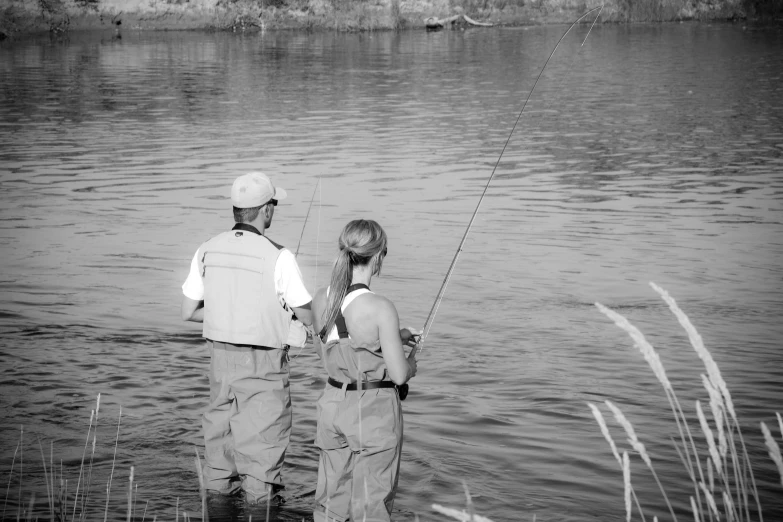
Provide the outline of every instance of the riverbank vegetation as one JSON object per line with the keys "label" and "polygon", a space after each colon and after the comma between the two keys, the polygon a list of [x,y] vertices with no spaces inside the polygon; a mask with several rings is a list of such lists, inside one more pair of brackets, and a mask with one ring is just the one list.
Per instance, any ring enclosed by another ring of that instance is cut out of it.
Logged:
{"label": "riverbank vegetation", "polygon": [[[470,19],[497,26],[560,23],[571,22],[590,9],[603,5],[600,21],[614,23],[685,21],[733,21],[749,19],[783,21],[783,0],[406,0],[5,0],[0,8],[0,39],[23,34],[48,31],[57,34],[83,29],[132,30],[165,30],[204,29],[228,31],[250,31],[282,29],[357,31],[424,29],[428,18],[446,19],[466,14]],[[453,25],[465,24],[464,17],[460,17]]]}

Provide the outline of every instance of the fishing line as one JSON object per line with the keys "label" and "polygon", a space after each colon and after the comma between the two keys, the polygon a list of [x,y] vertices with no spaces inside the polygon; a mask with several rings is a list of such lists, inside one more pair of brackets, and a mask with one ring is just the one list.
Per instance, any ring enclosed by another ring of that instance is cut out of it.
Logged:
{"label": "fishing line", "polygon": [[[298,257],[299,250],[313,203],[316,192],[319,192],[319,205],[318,222],[316,244],[316,260],[314,282],[317,282],[317,273],[318,245],[320,233],[321,207],[322,207],[321,192],[319,189],[320,185],[320,177],[318,177],[308,208],[295,254],[295,258]],[[292,361],[297,359],[304,347],[303,345],[295,356],[289,360]]]}
{"label": "fishing line", "polygon": [[320,230],[322,207],[322,184],[320,184],[320,176],[318,185],[319,189],[319,198],[318,221],[316,243],[315,263],[314,284],[313,288],[317,289],[318,261],[319,244],[320,236]]}
{"label": "fishing line", "polygon": [[295,253],[295,257],[298,257],[300,247],[310,213],[316,192],[320,184],[320,177],[319,177],[315,186],[303,225],[302,232],[301,230],[299,241]]}
{"label": "fishing line", "polygon": [[450,280],[460,254],[475,219],[502,157],[508,145],[516,127],[546,67],[563,40],[578,23],[594,11],[599,11],[582,43],[583,46],[603,9],[602,5],[589,10],[572,23],[559,40],[545,62],[534,83],[517,117],[497,160],[466,229],[431,309],[427,318],[418,344],[420,353],[423,347],[423,343],[429,332],[444,295],[447,286]]}

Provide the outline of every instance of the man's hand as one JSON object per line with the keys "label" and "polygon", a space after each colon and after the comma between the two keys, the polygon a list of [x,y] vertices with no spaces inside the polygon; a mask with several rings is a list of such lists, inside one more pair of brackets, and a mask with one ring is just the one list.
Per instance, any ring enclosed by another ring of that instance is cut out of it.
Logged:
{"label": "man's hand", "polygon": [[204,300],[197,301],[184,296],[181,307],[181,316],[184,321],[203,322],[204,318]]}

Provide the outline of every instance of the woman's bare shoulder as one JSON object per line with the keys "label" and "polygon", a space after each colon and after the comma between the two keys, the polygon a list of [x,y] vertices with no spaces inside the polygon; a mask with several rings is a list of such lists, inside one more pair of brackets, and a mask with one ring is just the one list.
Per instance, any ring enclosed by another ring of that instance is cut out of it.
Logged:
{"label": "woman's bare shoulder", "polygon": [[395,305],[387,298],[385,296],[373,293],[368,293],[363,296],[365,299],[366,306],[371,307],[375,313],[384,315],[386,314],[393,313],[396,317],[397,311]]}

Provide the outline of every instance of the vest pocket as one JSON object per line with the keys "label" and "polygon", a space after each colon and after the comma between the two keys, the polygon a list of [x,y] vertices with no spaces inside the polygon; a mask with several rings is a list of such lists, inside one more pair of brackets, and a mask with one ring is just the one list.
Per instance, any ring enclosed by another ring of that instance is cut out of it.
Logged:
{"label": "vest pocket", "polygon": [[204,264],[204,273],[205,277],[208,268],[217,268],[245,270],[262,275],[264,274],[264,258],[252,255],[214,251],[209,251],[204,254],[203,262]]}

